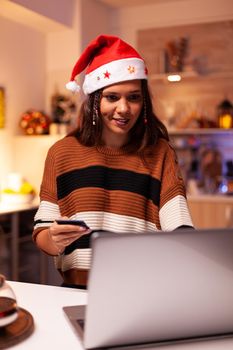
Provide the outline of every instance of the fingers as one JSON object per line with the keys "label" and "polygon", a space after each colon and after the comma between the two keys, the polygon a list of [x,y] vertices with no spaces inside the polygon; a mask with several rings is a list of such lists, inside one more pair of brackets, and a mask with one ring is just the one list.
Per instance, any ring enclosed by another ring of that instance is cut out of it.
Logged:
{"label": "fingers", "polygon": [[71,244],[77,238],[73,239],[74,238],[68,238],[68,237],[63,235],[61,236],[57,234],[53,234],[53,233],[50,227],[48,230],[48,234],[49,238],[52,243],[53,247],[55,247],[57,251],[58,255],[60,255],[64,252],[65,248]]}
{"label": "fingers", "polygon": [[69,246],[69,245],[82,236],[91,232],[91,230],[81,226],[73,225],[64,225],[58,224],[55,222],[50,226],[49,231],[49,235],[50,239],[53,243],[54,246],[56,246],[60,254],[65,251],[65,247]]}
{"label": "fingers", "polygon": [[83,235],[84,234],[86,234],[90,232],[90,230],[80,226],[70,225],[62,225],[55,223],[54,223],[50,226],[50,230],[53,237],[54,235],[54,239],[60,241],[66,240],[67,238],[72,239],[77,239]]}
{"label": "fingers", "polygon": [[52,225],[51,227],[52,227],[57,230],[55,231],[62,232],[80,232],[82,233],[89,229],[88,228],[84,226],[79,225],[65,224],[59,224],[55,221]]}

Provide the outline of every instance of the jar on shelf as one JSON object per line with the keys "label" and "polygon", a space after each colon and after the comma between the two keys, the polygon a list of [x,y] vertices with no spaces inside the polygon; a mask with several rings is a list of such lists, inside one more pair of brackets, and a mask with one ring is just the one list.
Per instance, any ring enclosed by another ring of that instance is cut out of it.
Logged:
{"label": "jar on shelf", "polygon": [[226,163],[226,172],[225,176],[227,184],[227,194],[233,194],[233,161],[231,160],[227,160]]}
{"label": "jar on shelf", "polygon": [[225,99],[219,104],[217,108],[218,112],[218,124],[219,128],[228,129],[233,128],[233,106],[229,100],[227,99]]}

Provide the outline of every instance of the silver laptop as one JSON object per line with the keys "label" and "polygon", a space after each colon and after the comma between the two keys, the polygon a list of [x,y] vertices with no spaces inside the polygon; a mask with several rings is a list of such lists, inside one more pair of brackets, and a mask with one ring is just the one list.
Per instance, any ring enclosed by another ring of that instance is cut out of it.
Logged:
{"label": "silver laptop", "polygon": [[199,339],[205,337],[233,336],[233,227],[232,229],[198,230],[183,229],[171,232],[165,232],[138,234],[129,234],[95,233],[92,238],[93,259],[88,286],[88,304],[84,310],[84,306],[74,306],[64,307],[64,311],[82,339],[85,349],[106,348],[121,346],[153,344]]}

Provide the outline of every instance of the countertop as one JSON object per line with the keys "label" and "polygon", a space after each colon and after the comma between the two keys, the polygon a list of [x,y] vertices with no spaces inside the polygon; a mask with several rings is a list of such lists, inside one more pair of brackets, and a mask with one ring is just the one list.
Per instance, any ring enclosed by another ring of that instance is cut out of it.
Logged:
{"label": "countertop", "polygon": [[[13,289],[16,295],[17,301],[19,306],[29,311],[33,316],[35,324],[35,330],[31,336],[12,348],[16,350],[32,350],[51,349],[62,350],[66,349],[73,350],[79,350],[83,349],[80,341],[78,337],[74,332],[65,315],[62,309],[63,306],[68,305],[86,304],[88,293],[82,290],[53,286],[17,282],[7,281]],[[224,339],[212,340],[160,346],[152,347],[142,347],[139,349],[172,350],[233,350],[233,338],[226,338]]]}

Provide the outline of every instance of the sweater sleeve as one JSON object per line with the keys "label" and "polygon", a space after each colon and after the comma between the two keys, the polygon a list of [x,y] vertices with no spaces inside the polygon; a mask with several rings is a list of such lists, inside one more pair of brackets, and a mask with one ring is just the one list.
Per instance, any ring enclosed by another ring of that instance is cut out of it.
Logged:
{"label": "sweater sleeve", "polygon": [[49,149],[45,162],[44,169],[41,186],[40,189],[40,201],[48,201],[53,203],[57,203],[57,199],[56,178],[56,171],[55,160],[54,149],[53,147]]}
{"label": "sweater sleeve", "polygon": [[160,205],[159,212],[161,227],[164,230],[173,230],[180,226],[193,226],[192,220],[190,215],[186,198],[186,191],[177,156],[175,151],[169,143],[167,149],[163,162],[163,169],[161,181]]}
{"label": "sweater sleeve", "polygon": [[164,158],[163,163],[163,169],[161,183],[160,204],[160,208],[170,200],[176,196],[179,195],[186,197],[186,191],[178,160],[177,156],[175,151],[170,144],[168,144],[167,151]]}
{"label": "sweater sleeve", "polygon": [[38,233],[42,230],[50,226],[50,222],[61,216],[60,215],[59,207],[57,201],[56,179],[56,175],[55,156],[54,149],[53,147],[48,151],[44,166],[44,170],[40,190],[40,204],[34,218],[34,228],[32,236],[33,240],[35,240]]}

